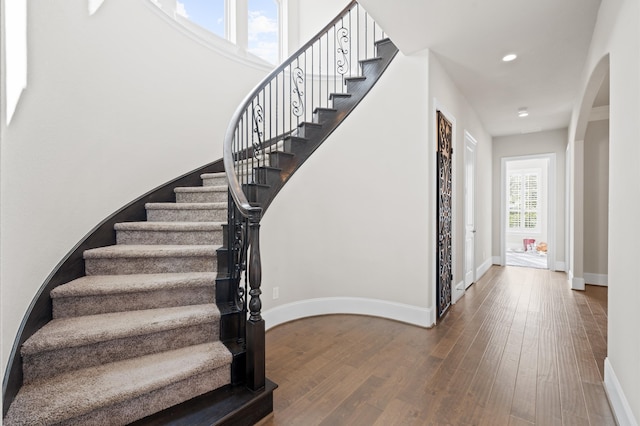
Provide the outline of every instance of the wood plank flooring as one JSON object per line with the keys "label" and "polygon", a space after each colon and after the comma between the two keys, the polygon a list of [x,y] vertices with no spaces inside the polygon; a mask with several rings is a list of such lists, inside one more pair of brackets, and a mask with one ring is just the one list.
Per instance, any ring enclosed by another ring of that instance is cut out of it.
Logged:
{"label": "wood plank flooring", "polygon": [[426,329],[378,318],[348,315],[337,315],[309,318],[281,325],[267,332],[267,376],[280,386],[274,393],[274,413],[259,425],[564,425],[615,425],[602,385],[607,336],[607,288],[588,286],[584,293],[568,289],[565,274],[535,269],[495,266],[474,285],[435,328]]}

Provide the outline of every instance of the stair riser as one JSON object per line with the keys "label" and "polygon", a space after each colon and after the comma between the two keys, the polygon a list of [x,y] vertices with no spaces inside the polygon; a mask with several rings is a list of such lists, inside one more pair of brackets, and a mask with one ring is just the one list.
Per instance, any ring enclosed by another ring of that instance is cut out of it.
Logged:
{"label": "stair riser", "polygon": [[332,103],[333,107],[339,110],[348,110],[352,108],[357,100],[352,98],[353,97],[333,97],[332,99]]}
{"label": "stair riser", "polygon": [[378,76],[382,70],[386,65],[385,61],[380,60],[378,61],[367,61],[361,63],[362,75],[365,76]]}
{"label": "stair riser", "polygon": [[255,169],[255,175],[256,183],[268,185],[273,186],[281,184],[284,180],[281,175],[281,171],[274,169]]}
{"label": "stair riser", "polygon": [[294,169],[296,164],[295,160],[295,156],[289,153],[281,152],[274,152],[269,155],[269,162],[272,167],[279,168],[286,172],[286,171],[290,171]]}
{"label": "stair riser", "polygon": [[227,209],[154,209],[151,210],[147,210],[147,220],[157,222],[226,222],[227,218]]}
{"label": "stair riser", "polygon": [[226,177],[218,176],[220,177],[207,177],[202,179],[203,183],[203,186],[227,186],[227,182]]}
{"label": "stair riser", "polygon": [[219,321],[216,321],[147,334],[122,338],[83,346],[59,349],[42,353],[29,354],[23,355],[23,363],[24,383],[30,383],[34,381],[48,378],[65,372],[160,352],[218,340],[219,336]]}
{"label": "stair riser", "polygon": [[350,80],[348,81],[347,82],[347,93],[353,94],[362,92],[362,87],[365,87],[370,84],[370,82],[366,80]]}
{"label": "stair riser", "polygon": [[285,152],[296,154],[303,152],[305,152],[306,146],[308,143],[308,141],[295,138],[290,138],[285,140],[283,148]]}
{"label": "stair riser", "polygon": [[125,293],[105,295],[53,298],[53,318],[75,317],[87,315],[93,315],[114,312],[122,312],[138,310],[173,307],[214,303],[215,295],[214,285],[210,286],[172,289],[131,293]]}
{"label": "stair riser", "polygon": [[206,393],[230,383],[230,366],[226,366],[204,372],[146,394],[99,409],[69,420],[63,424],[73,426],[101,426],[111,424],[128,424],[145,417]]}
{"label": "stair riser", "polygon": [[300,137],[310,139],[315,137],[322,132],[322,126],[319,126],[313,123],[302,123],[298,128],[297,136]]}
{"label": "stair riser", "polygon": [[396,51],[397,48],[395,46],[392,42],[388,41],[386,42],[376,43],[376,52],[378,57],[390,58]]}
{"label": "stair riser", "polygon": [[176,203],[205,203],[224,202],[228,202],[228,196],[227,191],[209,191],[205,192],[176,192]]}
{"label": "stair riser", "polygon": [[129,274],[152,273],[196,272],[216,272],[217,268],[217,260],[215,256],[191,256],[187,257],[140,258],[105,258],[85,259],[85,267],[86,275],[108,275]]}
{"label": "stair riser", "polygon": [[117,231],[116,236],[117,244],[130,245],[221,245],[223,240],[222,229],[217,229],[210,231],[145,231],[141,230],[129,231]]}
{"label": "stair riser", "polygon": [[318,110],[320,111],[315,111],[313,114],[313,121],[316,123],[322,124],[326,122],[334,122],[338,113],[334,110]]}

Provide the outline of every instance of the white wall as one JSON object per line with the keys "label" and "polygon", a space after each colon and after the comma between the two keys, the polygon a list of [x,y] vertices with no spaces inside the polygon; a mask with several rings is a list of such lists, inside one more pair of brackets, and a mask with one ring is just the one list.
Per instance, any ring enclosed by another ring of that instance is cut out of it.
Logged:
{"label": "white wall", "polygon": [[[429,265],[431,251],[428,246],[432,213],[429,209],[429,187],[431,167],[428,163],[428,58],[424,56],[405,57],[399,54],[362,102],[295,174],[274,200],[262,221],[261,244],[263,256],[263,305],[267,327],[301,316],[334,312],[369,313],[424,325],[431,325],[432,288],[434,274]],[[279,299],[272,299],[274,287],[279,288]]]}
{"label": "white wall", "polygon": [[222,141],[230,116],[245,95],[268,71],[229,59],[177,29],[158,9],[146,0],[109,0],[94,15],[88,16],[87,0],[28,1],[28,84],[9,126],[3,130],[1,146],[1,251],[2,368],[3,372],[20,323],[31,300],[50,272],[69,250],[92,228],[111,213],[147,191],[190,170],[222,157]]}
{"label": "white wall", "polygon": [[497,137],[493,138],[493,194],[492,209],[495,213],[492,218],[493,229],[492,242],[493,257],[501,256],[500,232],[501,174],[501,158],[554,153],[556,157],[556,183],[555,187],[556,195],[556,226],[555,239],[556,243],[555,258],[556,267],[565,263],[565,224],[565,156],[567,136],[566,128],[548,131]]}
{"label": "white wall", "polygon": [[609,120],[604,120],[590,122],[587,127],[584,143],[584,270],[586,283],[595,283],[587,277],[597,278],[601,276],[606,276],[608,272],[608,222],[609,194]]}
{"label": "white wall", "polygon": [[640,420],[640,336],[637,329],[640,319],[640,284],[638,278],[638,242],[640,238],[640,228],[628,224],[637,222],[637,213],[640,209],[640,168],[638,164],[640,157],[640,46],[640,3],[636,0],[603,0],[596,25],[584,71],[581,97],[575,103],[569,135],[570,143],[581,140],[584,129],[585,112],[589,113],[596,92],[601,85],[591,77],[606,71],[599,66],[605,58],[609,57],[610,77],[609,206],[608,303],[608,357],[605,363],[605,385],[620,424],[637,424]]}
{"label": "white wall", "polygon": [[[425,52],[411,57],[398,54],[378,83],[350,116],[294,175],[271,205],[262,222],[263,282],[263,308],[268,327],[303,316],[340,312],[371,314],[427,326],[435,319],[435,158],[434,97],[440,107],[456,115],[455,154],[456,171],[463,171],[464,131],[468,130],[478,143],[477,189],[478,205],[491,197],[491,140],[474,112],[433,55]],[[479,208],[477,214],[476,261],[478,269],[491,264],[491,211]],[[462,280],[463,232],[455,234],[454,284]],[[455,200],[455,219],[458,231],[463,227],[463,198],[460,194]],[[455,180],[454,193],[463,194],[463,179]],[[272,298],[277,286],[278,299]]]}
{"label": "white wall", "polygon": [[297,26],[299,37],[298,47],[303,45],[319,32],[326,25],[338,15],[349,3],[347,0],[324,0],[320,2],[316,0],[288,0],[296,3],[299,10],[299,15],[293,24]]}
{"label": "white wall", "polygon": [[[435,110],[439,108],[455,120],[453,156],[453,199],[454,205],[453,218],[453,257],[454,287],[464,280],[464,181],[463,177],[464,165],[464,132],[468,131],[478,143],[476,165],[476,210],[475,259],[477,272],[482,272],[491,265],[491,241],[492,229],[490,203],[492,196],[491,174],[492,154],[492,137],[487,133],[477,115],[464,96],[449,77],[435,54],[429,53],[429,95],[430,107],[429,120],[431,141],[429,147],[429,164],[435,167],[436,161],[435,157],[436,147]],[[435,180],[429,184],[431,211],[435,212]],[[435,232],[436,222],[432,222],[431,229]],[[432,234],[432,243],[435,248],[435,234]],[[435,263],[435,252],[430,253]],[[430,178],[435,179],[435,173]]]}

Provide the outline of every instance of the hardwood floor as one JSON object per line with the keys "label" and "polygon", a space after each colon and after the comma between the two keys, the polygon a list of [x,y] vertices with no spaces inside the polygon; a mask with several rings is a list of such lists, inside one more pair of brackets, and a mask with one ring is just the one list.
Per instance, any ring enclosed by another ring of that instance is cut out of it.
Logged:
{"label": "hardwood floor", "polygon": [[274,414],[259,424],[268,425],[615,425],[602,384],[607,335],[607,288],[589,286],[584,293],[568,289],[565,274],[517,267],[494,267],[474,285],[435,328],[426,329],[374,317],[339,315],[308,318],[281,325],[267,332],[267,376],[280,385],[274,394]]}

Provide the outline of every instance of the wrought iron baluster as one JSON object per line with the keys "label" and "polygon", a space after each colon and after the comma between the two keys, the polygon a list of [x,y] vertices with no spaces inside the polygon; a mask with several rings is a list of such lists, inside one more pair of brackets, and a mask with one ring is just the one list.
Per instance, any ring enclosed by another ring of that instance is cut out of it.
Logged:
{"label": "wrought iron baluster", "polygon": [[264,112],[263,108],[260,104],[254,105],[252,119],[253,117],[253,135],[255,135],[255,139],[253,139],[253,157],[258,161],[258,167],[260,166],[261,154],[264,148],[263,146],[264,124]]}
{"label": "wrought iron baluster", "polygon": [[[261,315],[261,263],[259,241],[259,229],[263,208],[254,206],[257,187],[253,188],[248,184],[258,183],[254,170],[256,166],[264,166],[268,156],[275,159],[271,154],[278,149],[278,142],[291,135],[295,135],[300,122],[313,120],[315,109],[329,107],[332,91],[337,94],[346,92],[346,78],[360,75],[359,60],[368,59],[369,37],[373,33],[373,51],[378,33],[383,32],[355,0],[347,7],[311,41],[280,66],[247,98],[236,112],[225,137],[224,154],[225,167],[229,178],[229,202],[227,242],[229,246],[229,274],[237,286],[234,297],[235,306],[249,315],[243,331],[246,338],[246,370],[248,387],[256,391],[264,386],[264,321]],[[369,30],[370,19],[374,29]]]}
{"label": "wrought iron baluster", "polygon": [[348,55],[350,51],[348,45],[350,45],[350,39],[349,30],[343,27],[338,30],[337,39],[338,46],[337,51],[338,54],[342,55],[336,62],[336,69],[337,73],[341,75],[344,83],[344,76],[349,69],[349,64]]}
{"label": "wrought iron baluster", "polygon": [[292,98],[291,103],[292,113],[297,117],[299,125],[299,118],[303,115],[305,110],[304,99],[304,90],[303,86],[305,81],[304,71],[298,66],[293,69],[292,78]]}

